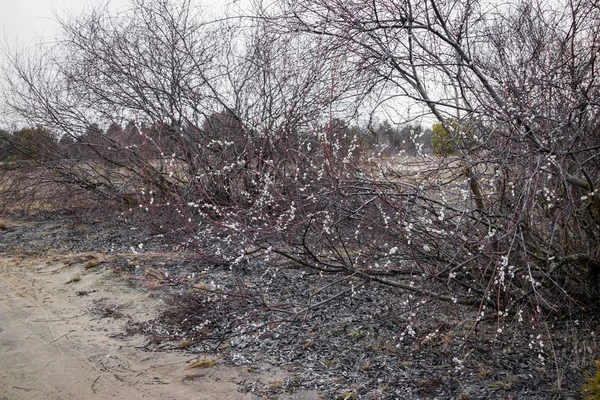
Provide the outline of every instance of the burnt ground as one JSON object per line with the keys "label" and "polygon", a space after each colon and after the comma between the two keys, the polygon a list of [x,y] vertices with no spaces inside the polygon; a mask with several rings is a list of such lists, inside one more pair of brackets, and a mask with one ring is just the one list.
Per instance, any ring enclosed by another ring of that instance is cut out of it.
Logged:
{"label": "burnt ground", "polygon": [[[94,253],[100,261],[98,268],[113,269],[128,284],[148,291],[165,301],[159,316],[127,325],[113,336],[122,338],[143,333],[145,338],[144,350],[217,355],[227,364],[251,368],[273,364],[287,373],[281,380],[240,382],[237,395],[273,399],[307,390],[316,390],[326,399],[578,399],[586,374],[598,356],[600,327],[596,318],[583,312],[559,318],[526,313],[521,323],[515,315],[502,320],[493,318],[474,324],[478,309],[411,296],[398,290],[344,277],[322,276],[280,260],[250,260],[234,265],[208,263],[191,252],[177,251],[173,237],[150,233],[118,216],[66,212],[31,215],[5,215],[0,237],[0,254],[24,257],[48,254]],[[95,308],[105,318],[118,318],[118,314]]]}

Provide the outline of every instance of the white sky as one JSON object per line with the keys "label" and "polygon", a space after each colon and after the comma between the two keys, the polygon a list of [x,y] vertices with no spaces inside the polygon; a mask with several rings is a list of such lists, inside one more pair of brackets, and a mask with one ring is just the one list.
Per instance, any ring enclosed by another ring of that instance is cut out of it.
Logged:
{"label": "white sky", "polygon": [[[28,48],[35,47],[41,39],[45,42],[52,42],[59,31],[59,25],[56,20],[56,16],[77,15],[95,7],[108,3],[111,9],[116,10],[122,9],[129,4],[129,0],[0,0],[0,66],[4,64],[2,50],[8,48],[11,53],[17,50],[28,50]],[[221,14],[227,5],[240,6],[248,0],[197,0],[193,2],[214,15]],[[0,128],[3,128],[4,119],[0,109]],[[5,83],[0,75],[0,91]]]}
{"label": "white sky", "polygon": [[[129,0],[0,0],[0,42],[2,46],[6,44],[13,48],[17,45],[21,47],[27,47],[39,39],[50,40],[57,34],[58,26],[54,14],[61,16],[72,14],[79,14],[94,7],[108,3],[111,9],[117,10],[129,4]],[[212,13],[219,13],[228,1],[224,0],[197,0],[196,3],[208,8]]]}
{"label": "white sky", "polygon": [[[56,20],[56,15],[63,17],[67,15],[80,14],[86,10],[106,3],[107,0],[0,0],[0,66],[6,66],[5,51],[11,53],[23,51],[28,52],[29,50],[36,51],[35,46],[41,42],[46,43],[53,42],[59,31],[59,25]],[[12,120],[4,112],[0,103],[0,129],[12,128]],[[123,6],[128,0],[108,0],[111,7]],[[0,74],[0,90],[5,90],[3,78]]]}
{"label": "white sky", "polygon": [[[104,3],[106,0],[0,0],[0,22],[1,42],[12,47],[16,45],[26,47],[41,38],[47,40],[51,40],[56,34],[58,26],[55,20],[54,13],[61,15],[65,15],[65,13],[73,13],[78,14],[82,12],[86,9]],[[123,0],[111,0],[111,5],[124,4]]]}
{"label": "white sky", "polygon": [[[115,11],[121,10],[130,4],[130,0],[0,0],[0,67],[5,65],[4,51],[11,53],[24,51],[26,53],[30,50],[35,52],[39,43],[52,43],[59,33],[59,26],[55,16],[64,17],[71,15],[79,15],[95,7],[108,4],[110,9]],[[239,0],[195,0],[194,3],[214,15],[218,15],[222,13],[226,4],[239,4]],[[8,124],[0,103],[0,129],[5,128]],[[4,80],[0,73],[0,91],[4,89]]]}

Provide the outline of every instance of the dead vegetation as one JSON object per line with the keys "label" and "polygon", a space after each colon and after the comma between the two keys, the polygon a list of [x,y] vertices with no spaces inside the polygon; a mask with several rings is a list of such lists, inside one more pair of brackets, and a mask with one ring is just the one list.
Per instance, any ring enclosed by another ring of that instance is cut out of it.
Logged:
{"label": "dead vegetation", "polygon": [[[193,253],[166,253],[160,240],[129,253],[129,243],[136,243],[149,234],[136,229],[130,237],[117,221],[106,220],[103,226],[76,223],[78,217],[71,214],[48,218],[38,214],[25,225],[22,220],[12,220],[17,229],[2,233],[2,252],[6,255],[14,254],[24,260],[43,255],[50,273],[64,276],[63,283],[77,274],[80,279],[69,283],[77,297],[96,296],[91,315],[123,322],[123,330],[112,334],[123,339],[141,333],[145,335],[144,348],[159,351],[169,350],[203,354],[204,361],[217,354],[227,364],[251,366],[265,362],[278,365],[288,371],[290,377],[260,385],[242,385],[241,390],[263,396],[316,388],[327,397],[335,397],[351,391],[359,398],[417,398],[438,396],[501,399],[510,396],[545,399],[576,394],[584,381],[583,371],[590,366],[599,347],[596,336],[590,334],[598,328],[582,314],[573,314],[567,319],[540,319],[529,316],[520,324],[517,316],[485,317],[475,324],[477,311],[465,306],[437,302],[340,274],[311,274],[282,259],[273,258],[270,264],[257,260],[236,264],[210,264]],[[120,282],[145,291],[150,298],[164,301],[165,308],[157,315],[132,322],[127,316],[132,312],[116,298],[102,296],[103,285],[89,286],[89,276],[112,270]],[[43,242],[56,233],[60,226],[61,239],[52,250]],[[93,252],[93,248],[115,249],[107,252]],[[88,263],[100,261],[95,268],[87,268]],[[61,254],[60,248],[75,252]],[[354,290],[340,290],[346,284]]]}

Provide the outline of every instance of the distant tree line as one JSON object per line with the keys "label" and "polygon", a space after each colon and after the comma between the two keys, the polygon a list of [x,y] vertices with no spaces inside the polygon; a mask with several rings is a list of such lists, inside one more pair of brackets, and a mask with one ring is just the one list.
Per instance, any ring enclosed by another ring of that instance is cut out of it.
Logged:
{"label": "distant tree line", "polygon": [[[132,120],[124,124],[112,123],[104,130],[96,124],[89,125],[80,136],[63,135],[62,137],[43,127],[23,128],[11,132],[0,130],[0,162],[9,162],[26,160],[39,162],[64,159],[77,160],[91,160],[120,163],[125,162],[127,158],[122,150],[127,149],[131,153],[146,159],[159,158],[166,153],[180,157],[183,150],[176,133],[168,124],[161,123],[136,125]],[[355,137],[362,152],[386,154],[398,154],[411,156],[436,154],[441,155],[452,154],[440,145],[440,141],[446,140],[446,134],[433,135],[439,124],[434,124],[434,130],[408,124],[401,127],[396,127],[386,120],[371,128],[352,125],[341,119],[333,119],[333,121],[323,126],[321,130],[329,132],[344,142],[346,147]],[[211,114],[202,125],[203,131],[216,140],[229,140],[240,141],[234,136],[244,134],[240,127],[235,125],[234,119],[225,112]]]}

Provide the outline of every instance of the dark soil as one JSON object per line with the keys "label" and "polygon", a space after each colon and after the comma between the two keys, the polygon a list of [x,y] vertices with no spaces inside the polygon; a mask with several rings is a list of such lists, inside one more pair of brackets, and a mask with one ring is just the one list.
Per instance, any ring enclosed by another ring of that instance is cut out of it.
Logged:
{"label": "dark soil", "polygon": [[254,393],[259,398],[277,398],[278,393],[293,392],[302,388],[317,389],[328,399],[578,399],[587,370],[593,370],[593,363],[598,357],[600,326],[596,317],[583,312],[559,318],[524,310],[521,323],[516,315],[474,322],[480,310],[454,304],[437,302],[371,283],[342,276],[323,276],[279,260],[246,260],[235,265],[209,263],[190,252],[177,251],[176,232],[153,234],[120,216],[67,213],[47,213],[34,216],[12,215],[4,217],[5,230],[0,230],[0,253],[28,255],[55,252],[125,254],[130,256],[105,260],[100,266],[114,269],[132,284],[157,288],[165,300],[164,314],[159,318],[131,327],[128,333],[143,332],[148,336],[147,349],[170,349],[189,352],[218,352],[232,364],[253,366],[263,362],[276,365],[290,372],[290,378],[280,383],[243,385],[243,390]]}

